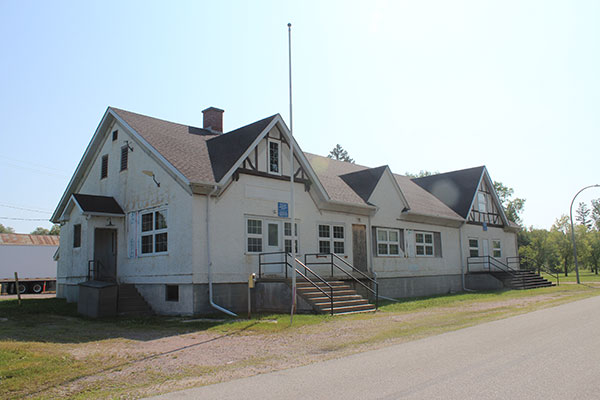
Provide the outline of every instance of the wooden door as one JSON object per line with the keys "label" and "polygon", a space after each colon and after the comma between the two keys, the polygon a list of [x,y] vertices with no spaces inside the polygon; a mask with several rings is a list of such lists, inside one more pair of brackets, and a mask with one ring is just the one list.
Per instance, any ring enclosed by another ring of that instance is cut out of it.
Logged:
{"label": "wooden door", "polygon": [[359,270],[366,273],[368,271],[367,264],[367,248],[366,227],[365,225],[353,224],[352,227],[353,259],[353,266]]}
{"label": "wooden door", "polygon": [[112,282],[116,281],[117,254],[117,250],[116,246],[117,242],[117,232],[113,229],[101,229],[99,228],[95,230],[94,243],[94,259],[96,262],[94,274],[95,279],[102,281],[107,281]]}

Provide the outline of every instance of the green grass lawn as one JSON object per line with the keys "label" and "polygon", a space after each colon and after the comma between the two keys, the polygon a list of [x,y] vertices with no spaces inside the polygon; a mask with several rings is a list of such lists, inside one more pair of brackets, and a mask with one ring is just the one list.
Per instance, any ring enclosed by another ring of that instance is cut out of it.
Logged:
{"label": "green grass lawn", "polygon": [[[109,355],[101,350],[122,343],[135,343],[191,333],[211,332],[222,337],[229,335],[259,335],[265,346],[275,337],[300,337],[308,332],[328,332],[333,329],[355,329],[356,322],[363,326],[363,334],[343,342],[327,345],[330,357],[337,351],[391,340],[410,340],[554,305],[600,294],[600,289],[581,285],[562,285],[557,287],[529,290],[455,294],[406,300],[401,302],[383,302],[378,313],[359,314],[332,317],[327,315],[296,315],[291,327],[289,314],[259,315],[250,320],[222,318],[212,321],[167,317],[91,319],[78,316],[75,304],[68,304],[62,299],[24,299],[19,307],[16,300],[0,300],[0,398],[99,398],[136,397],[136,390],[153,385],[158,378],[151,370],[139,372],[131,382],[101,381],[81,387],[75,394],[64,395],[60,390],[81,377],[100,376],[107,371],[118,371],[137,362],[143,356],[128,354]],[[77,350],[91,345],[97,346],[99,350],[83,357],[73,357]],[[159,378],[173,380],[186,378],[172,375]],[[243,368],[248,365],[234,364],[223,368]],[[211,374],[210,369],[201,373]]]}
{"label": "green grass lawn", "polygon": [[[596,275],[595,273],[588,270],[580,270],[579,272],[580,278],[580,282],[584,283],[587,282],[600,282],[600,275]],[[566,278],[564,272],[558,273],[561,284],[563,282],[576,282],[576,275],[575,271],[571,271]],[[556,282],[556,278],[547,274],[543,273],[542,276],[552,282]]]}

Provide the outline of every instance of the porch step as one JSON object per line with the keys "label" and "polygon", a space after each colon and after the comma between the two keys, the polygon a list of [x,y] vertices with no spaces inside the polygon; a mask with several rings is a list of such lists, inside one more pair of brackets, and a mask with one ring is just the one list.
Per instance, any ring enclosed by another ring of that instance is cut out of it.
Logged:
{"label": "porch step", "polygon": [[[333,280],[326,283],[321,281],[312,283],[305,281],[297,281],[297,293],[309,303],[317,313],[332,313],[332,308],[331,299],[328,295],[333,294],[333,314],[347,314],[351,313],[375,311],[375,306],[371,304],[347,284],[343,281]],[[319,288],[318,290],[315,285]]]}
{"label": "porch step", "polygon": [[492,273],[497,277],[502,280],[505,286],[512,289],[518,290],[533,289],[538,288],[555,286],[554,282],[551,282],[534,272],[530,271],[518,271],[513,275],[506,273]]}
{"label": "porch step", "polygon": [[120,284],[118,287],[118,294],[117,311],[119,315],[138,316],[148,316],[154,314],[152,309],[135,287],[133,284]]}

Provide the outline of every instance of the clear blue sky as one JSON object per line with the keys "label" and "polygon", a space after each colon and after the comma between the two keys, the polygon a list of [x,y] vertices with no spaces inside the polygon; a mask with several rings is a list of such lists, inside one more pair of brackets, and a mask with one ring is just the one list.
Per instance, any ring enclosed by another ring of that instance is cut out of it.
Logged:
{"label": "clear blue sky", "polygon": [[[303,150],[324,155],[339,142],[358,163],[374,167],[388,163],[394,172],[447,171],[486,164],[492,178],[514,188],[517,196],[526,198],[524,224],[549,229],[555,218],[567,213],[572,196],[584,185],[600,183],[597,157],[600,141],[600,1],[361,1],[273,1],[167,2],[139,1],[0,1],[0,130],[0,218],[49,218],[108,105],[186,124],[202,126],[201,110],[211,105],[225,109],[225,131],[279,112],[288,122],[287,23],[293,23],[294,132]],[[48,222],[0,219],[20,232],[29,232],[37,226],[51,227]],[[585,201],[600,197],[600,189],[590,189],[579,197]],[[47,211],[41,213],[13,207]]]}

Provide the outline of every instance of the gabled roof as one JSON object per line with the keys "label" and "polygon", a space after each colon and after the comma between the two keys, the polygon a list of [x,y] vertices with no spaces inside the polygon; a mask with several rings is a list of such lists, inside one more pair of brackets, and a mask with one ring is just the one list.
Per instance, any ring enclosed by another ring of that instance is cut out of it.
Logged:
{"label": "gabled roof", "polygon": [[436,197],[462,217],[466,219],[470,211],[476,193],[480,184],[485,166],[477,167],[412,179],[413,182]]}
{"label": "gabled roof", "polygon": [[[369,170],[368,167],[352,163],[334,160],[329,158],[308,153],[305,153],[318,177],[332,200],[336,201],[361,205],[366,205],[365,200],[341,177],[361,171]],[[394,174],[393,175],[402,194],[410,206],[410,212],[414,214],[429,216],[459,221],[464,221],[461,217],[438,199],[411,181],[411,179],[405,176]],[[389,168],[386,166],[381,168]]]}
{"label": "gabled roof", "polygon": [[73,197],[84,214],[101,214],[124,215],[124,211],[114,198],[109,196],[104,196],[81,194],[74,194]]}
{"label": "gabled roof", "polygon": [[207,142],[208,150],[214,178],[217,182],[221,180],[252,144],[256,139],[275,118],[277,114],[222,135],[210,138]]}
{"label": "gabled roof", "polygon": [[17,245],[40,246],[59,246],[59,235],[34,235],[28,234],[6,233],[2,233],[0,236],[0,245]]}
{"label": "gabled roof", "polygon": [[385,170],[387,166],[382,166],[377,168],[370,168],[342,175],[339,177],[358,194],[365,203],[367,203]]}

